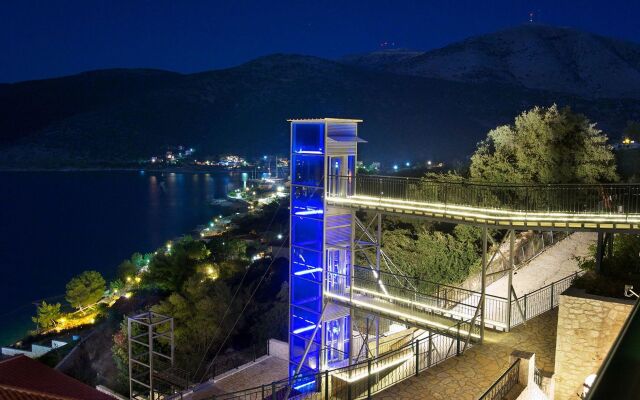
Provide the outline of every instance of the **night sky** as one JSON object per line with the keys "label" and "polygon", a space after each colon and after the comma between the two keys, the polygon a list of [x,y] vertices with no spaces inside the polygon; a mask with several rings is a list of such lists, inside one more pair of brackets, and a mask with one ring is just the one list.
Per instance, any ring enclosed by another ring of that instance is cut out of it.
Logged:
{"label": "night sky", "polygon": [[527,22],[532,10],[537,23],[573,27],[600,34],[640,42],[640,2],[631,0],[585,1],[546,0],[542,1],[505,0],[485,1],[452,0],[448,1],[305,1],[236,0],[218,1],[155,0],[144,1],[126,0],[39,1],[22,0],[4,2],[0,8],[0,82],[12,82],[66,75],[93,69],[120,67],[148,67],[187,73],[236,65],[259,56],[278,52],[307,54],[330,58],[376,50],[384,41],[397,47],[426,50],[436,48],[470,36],[493,31]]}

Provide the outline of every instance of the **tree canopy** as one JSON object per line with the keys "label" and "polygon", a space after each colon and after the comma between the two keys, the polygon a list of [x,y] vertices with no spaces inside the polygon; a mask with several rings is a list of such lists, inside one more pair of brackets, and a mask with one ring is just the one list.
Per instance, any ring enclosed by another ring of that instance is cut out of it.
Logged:
{"label": "tree canopy", "polygon": [[470,173],[472,178],[486,181],[512,183],[588,183],[617,181],[616,163],[612,147],[607,144],[608,138],[587,118],[581,114],[573,113],[568,107],[560,108],[554,105],[550,107],[536,107],[517,116],[513,124],[500,126],[489,132],[486,139],[480,142],[476,151],[471,158]]}
{"label": "tree canopy", "polygon": [[171,246],[170,250],[158,254],[150,261],[148,274],[144,278],[147,283],[169,291],[179,291],[187,280],[197,272],[198,266],[204,262],[211,254],[203,242],[194,240],[190,237],[186,237]]}
{"label": "tree canopy", "polygon": [[66,300],[74,307],[81,309],[94,304],[102,298],[106,289],[106,284],[104,279],[100,273],[96,271],[86,271],[73,278],[66,286]]}
{"label": "tree canopy", "polygon": [[[178,351],[176,355],[178,364],[181,368],[193,372],[200,362],[204,354],[214,353],[230,329],[236,317],[239,313],[243,301],[237,301],[230,305],[232,294],[227,285],[221,281],[206,281],[202,282],[195,276],[186,281],[181,291],[172,293],[168,298],[152,308],[155,312],[173,316],[175,323],[174,334]],[[220,321],[229,305],[231,309],[224,321]]]}
{"label": "tree canopy", "polygon": [[37,315],[34,317],[32,317],[32,321],[37,324],[40,329],[45,330],[52,328],[56,325],[56,321],[62,317],[61,308],[61,303],[49,304],[44,301],[37,307]]}

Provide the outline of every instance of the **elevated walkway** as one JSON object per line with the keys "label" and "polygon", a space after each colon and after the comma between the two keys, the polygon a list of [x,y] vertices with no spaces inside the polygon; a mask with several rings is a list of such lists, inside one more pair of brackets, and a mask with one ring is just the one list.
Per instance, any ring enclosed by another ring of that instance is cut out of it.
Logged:
{"label": "elevated walkway", "polygon": [[419,216],[445,222],[459,223],[463,222],[512,229],[550,229],[580,231],[611,231],[640,232],[640,184],[567,184],[545,185],[490,184],[459,182],[439,182],[416,178],[390,177],[361,175],[356,177],[331,176],[332,187],[347,188],[327,193],[327,204],[361,210],[373,210],[387,213]]}

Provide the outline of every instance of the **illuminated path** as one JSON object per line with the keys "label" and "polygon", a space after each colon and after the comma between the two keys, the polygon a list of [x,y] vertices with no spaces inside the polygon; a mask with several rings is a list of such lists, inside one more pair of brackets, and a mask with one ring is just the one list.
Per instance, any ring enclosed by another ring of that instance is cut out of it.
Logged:
{"label": "illuminated path", "polygon": [[607,230],[612,231],[640,232],[640,184],[548,185],[513,185],[491,184],[445,183],[413,178],[373,176],[361,175],[355,178],[330,176],[330,182],[335,182],[332,187],[342,187],[340,191],[327,191],[327,203],[336,206],[389,213],[419,216],[452,223],[467,223],[517,229],[553,229],[579,231]]}

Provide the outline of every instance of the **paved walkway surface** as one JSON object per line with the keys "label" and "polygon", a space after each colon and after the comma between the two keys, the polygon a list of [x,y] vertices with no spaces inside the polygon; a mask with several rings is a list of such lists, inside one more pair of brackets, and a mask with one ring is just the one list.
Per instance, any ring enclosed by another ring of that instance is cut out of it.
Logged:
{"label": "paved walkway surface", "polygon": [[278,381],[287,377],[288,371],[287,372],[288,361],[272,356],[268,356],[262,360],[234,373],[225,374],[226,376],[221,379],[217,379],[215,383],[207,383],[199,387],[198,391],[189,397],[189,399],[196,400],[210,398],[210,396],[225,393],[230,393],[241,390],[269,384],[274,381]]}
{"label": "paved walkway surface", "polygon": [[[589,255],[589,246],[596,243],[596,233],[576,232],[547,249],[527,264],[516,271],[513,278],[513,285],[516,292],[519,297],[564,278],[579,270],[575,256],[583,257]],[[487,294],[503,297],[507,297],[507,289],[508,277],[504,276],[487,287]]]}
{"label": "paved walkway surface", "polygon": [[509,366],[509,356],[514,349],[536,353],[536,365],[539,369],[550,372],[554,369],[555,346],[557,322],[557,308],[535,318],[507,333],[487,331],[484,344],[476,346],[466,351],[464,355],[450,359],[414,377],[395,385],[373,397],[383,400],[423,399],[432,400],[475,400],[482,395]]}

